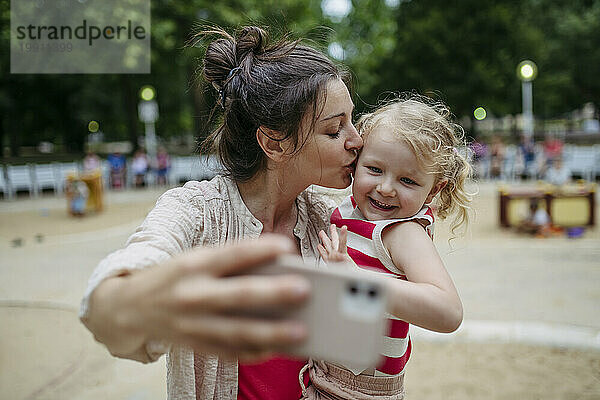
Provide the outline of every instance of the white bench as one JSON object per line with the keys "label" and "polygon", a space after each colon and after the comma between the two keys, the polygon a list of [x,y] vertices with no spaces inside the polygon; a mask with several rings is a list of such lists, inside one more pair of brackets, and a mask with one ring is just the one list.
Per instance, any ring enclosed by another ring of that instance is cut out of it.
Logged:
{"label": "white bench", "polygon": [[6,178],[4,165],[0,165],[0,191],[2,191],[3,197],[4,199],[9,198],[10,192],[9,188],[9,184]]}
{"label": "white bench", "polygon": [[223,167],[220,163],[218,156],[214,155],[200,155],[200,160],[198,166],[198,180],[210,180],[216,175],[223,171]]}
{"label": "white bench", "polygon": [[563,163],[571,170],[571,174],[574,175],[580,176],[585,180],[591,181],[594,177],[596,170],[597,155],[596,150],[593,146],[571,146],[566,148],[563,154]]}
{"label": "white bench", "polygon": [[52,164],[33,164],[31,167],[32,175],[33,177],[34,189],[36,196],[40,194],[43,190],[51,188],[56,196],[59,192],[60,185],[59,181],[60,179],[56,172],[56,167]]}
{"label": "white bench", "polygon": [[188,181],[193,179],[194,158],[189,156],[185,157],[173,157],[171,160],[171,165],[168,174],[168,179],[170,184],[175,185]]}
{"label": "white bench", "polygon": [[211,179],[222,170],[217,156],[213,155],[198,155],[194,156],[173,157],[171,161],[171,166],[168,175],[169,183],[174,185],[191,180],[198,180],[198,181]]}
{"label": "white bench", "polygon": [[34,183],[30,167],[29,165],[20,165],[18,166],[8,165],[6,170],[9,187],[9,198],[12,198],[17,191],[23,190],[27,190],[30,196],[35,196],[36,195]]}

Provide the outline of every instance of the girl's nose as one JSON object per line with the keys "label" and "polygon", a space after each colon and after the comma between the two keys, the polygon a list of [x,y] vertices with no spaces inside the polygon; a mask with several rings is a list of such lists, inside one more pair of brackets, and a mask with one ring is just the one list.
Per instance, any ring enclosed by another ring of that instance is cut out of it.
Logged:
{"label": "girl's nose", "polygon": [[350,124],[351,126],[349,130],[349,135],[345,142],[345,149],[348,150],[359,150],[363,145],[363,141],[353,124]]}
{"label": "girl's nose", "polygon": [[378,184],[377,189],[377,190],[382,196],[391,197],[395,195],[395,191],[394,188],[389,179],[384,179]]}

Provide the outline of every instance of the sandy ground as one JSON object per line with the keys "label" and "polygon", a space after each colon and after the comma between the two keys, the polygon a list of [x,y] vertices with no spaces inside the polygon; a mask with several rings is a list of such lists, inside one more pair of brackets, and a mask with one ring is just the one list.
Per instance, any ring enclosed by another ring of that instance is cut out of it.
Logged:
{"label": "sandy ground", "polygon": [[[428,334],[415,329],[413,355],[406,374],[407,399],[600,399],[600,319],[597,312],[600,299],[600,230],[588,230],[582,239],[570,240],[563,237],[534,239],[497,228],[496,185],[481,184],[474,205],[477,215],[466,237],[448,243],[448,224],[437,224],[436,244],[460,292],[465,308],[465,322],[458,333],[450,335]],[[25,198],[12,202],[0,201],[0,399],[165,399],[165,369],[163,361],[148,365],[113,358],[77,320],[77,308],[88,278],[98,261],[111,251],[120,247],[151,207],[162,191],[151,189],[140,191],[112,192],[106,194],[105,212],[80,219],[68,217],[64,198],[48,196],[32,200]]]}

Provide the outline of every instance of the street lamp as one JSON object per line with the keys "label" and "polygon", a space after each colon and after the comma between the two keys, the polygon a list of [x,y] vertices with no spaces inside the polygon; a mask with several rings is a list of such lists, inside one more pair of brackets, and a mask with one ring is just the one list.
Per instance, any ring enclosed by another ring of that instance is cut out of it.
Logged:
{"label": "street lamp", "polygon": [[99,124],[97,121],[93,120],[88,123],[88,130],[90,133],[94,133],[98,132],[99,128]]}
{"label": "street lamp", "polygon": [[523,131],[525,136],[529,138],[533,137],[534,131],[533,106],[532,81],[537,77],[537,66],[532,60],[524,60],[517,65],[517,75],[522,83],[522,98],[523,120]]}
{"label": "street lamp", "polygon": [[476,120],[480,121],[485,119],[487,115],[487,114],[486,110],[482,107],[477,107],[474,111],[474,116]]}
{"label": "street lamp", "polygon": [[144,122],[145,126],[145,144],[147,153],[150,160],[154,161],[156,154],[156,145],[155,123],[158,118],[158,104],[154,99],[156,95],[156,91],[152,86],[146,85],[140,89],[139,93],[141,100],[138,105],[138,112],[140,121]]}
{"label": "street lamp", "polygon": [[140,90],[140,98],[146,101],[150,101],[153,100],[156,94],[156,93],[155,89],[151,86],[147,85]]}

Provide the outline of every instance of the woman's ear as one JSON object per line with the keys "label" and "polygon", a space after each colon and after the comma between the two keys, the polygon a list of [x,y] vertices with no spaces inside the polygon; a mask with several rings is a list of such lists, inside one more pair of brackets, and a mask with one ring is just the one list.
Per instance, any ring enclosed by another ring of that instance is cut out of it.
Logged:
{"label": "woman's ear", "polygon": [[444,178],[437,182],[433,187],[428,195],[426,199],[425,204],[427,204],[431,203],[434,198],[448,183],[448,179]]}
{"label": "woman's ear", "polygon": [[285,140],[279,140],[283,135],[279,132],[262,126],[258,126],[256,133],[256,138],[259,145],[268,158],[276,162],[282,162],[286,157],[286,153]]}

